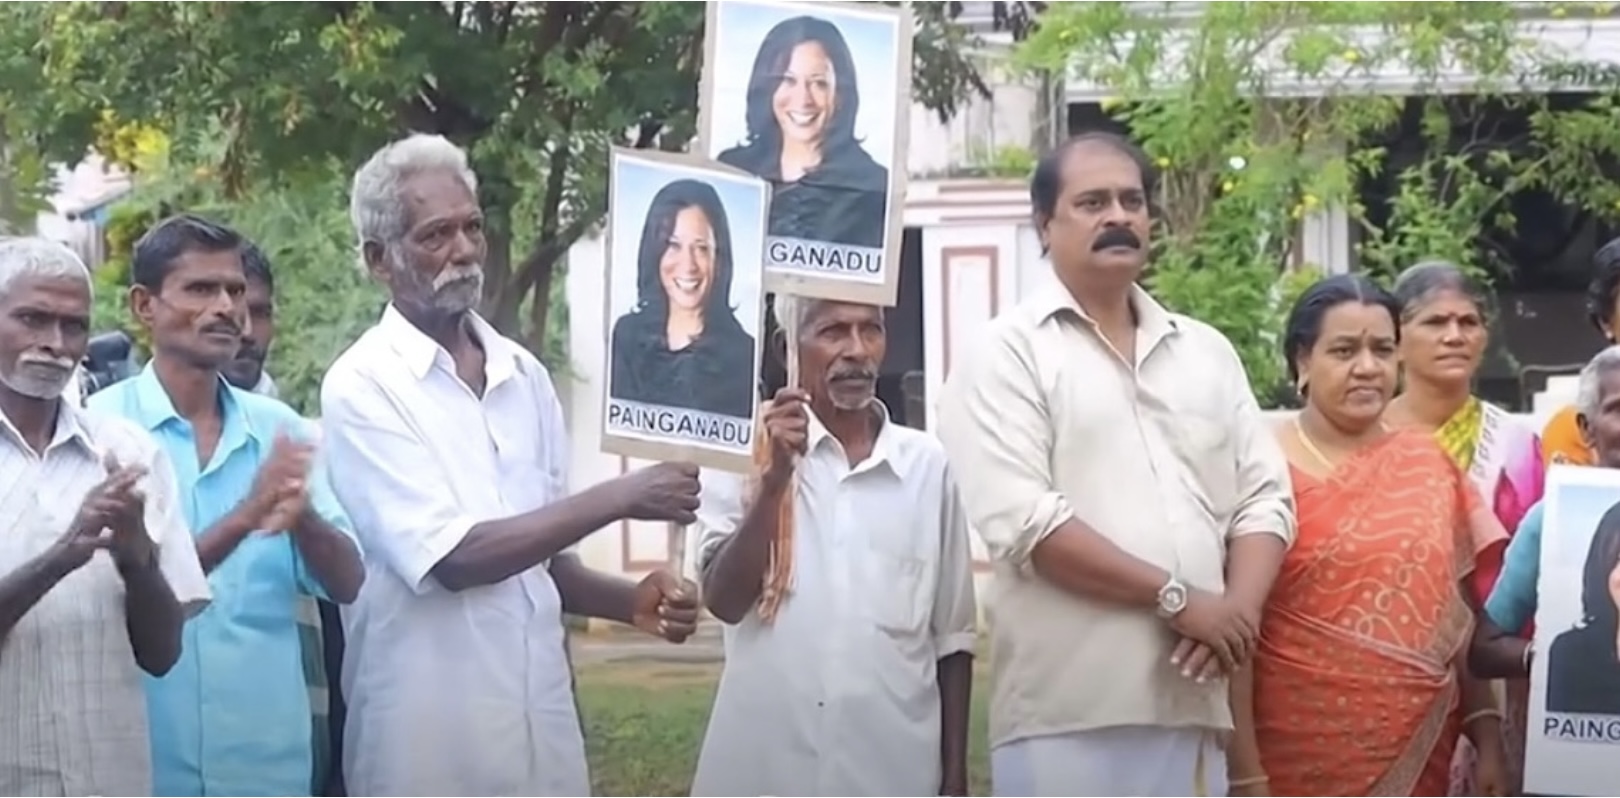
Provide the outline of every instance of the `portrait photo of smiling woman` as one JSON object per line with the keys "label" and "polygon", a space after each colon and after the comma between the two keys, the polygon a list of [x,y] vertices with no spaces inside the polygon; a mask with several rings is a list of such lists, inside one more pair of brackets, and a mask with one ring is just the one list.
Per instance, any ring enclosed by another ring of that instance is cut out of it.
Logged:
{"label": "portrait photo of smiling woman", "polygon": [[756,406],[759,353],[758,334],[763,307],[759,267],[768,190],[760,180],[719,167],[674,160],[685,156],[614,155],[610,248],[607,412],[610,431],[650,438],[677,437],[681,443],[733,448],[743,445],[736,430],[748,428]]}
{"label": "portrait photo of smiling woman", "polygon": [[714,159],[767,180],[773,189],[767,234],[767,269],[803,272],[819,277],[882,282],[892,242],[898,242],[898,184],[894,175],[905,173],[897,108],[909,107],[910,44],[896,11],[885,7],[853,8],[846,4],[788,4],[756,0],[718,4],[711,10],[711,41],[705,86],[705,153]]}

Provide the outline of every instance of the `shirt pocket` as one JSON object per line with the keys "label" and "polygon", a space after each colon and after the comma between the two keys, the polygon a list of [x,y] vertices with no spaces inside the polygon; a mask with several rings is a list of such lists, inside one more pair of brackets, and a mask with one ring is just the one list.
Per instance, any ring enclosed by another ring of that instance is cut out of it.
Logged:
{"label": "shirt pocket", "polygon": [[881,631],[898,636],[924,635],[932,604],[928,599],[929,571],[925,560],[912,554],[897,552],[879,547],[872,547],[867,550],[866,572],[869,607],[873,622]]}
{"label": "shirt pocket", "polygon": [[297,620],[297,603],[299,595],[294,545],[288,532],[269,533],[253,532],[241,543],[214,572],[221,578],[212,580],[216,594],[229,597],[225,604],[230,607],[233,620],[243,626],[263,631],[276,631]]}
{"label": "shirt pocket", "polygon": [[1230,425],[1203,414],[1182,412],[1173,421],[1173,445],[1178,448],[1189,473],[1191,489],[1214,517],[1222,517],[1230,512],[1235,504],[1237,485],[1237,459]]}

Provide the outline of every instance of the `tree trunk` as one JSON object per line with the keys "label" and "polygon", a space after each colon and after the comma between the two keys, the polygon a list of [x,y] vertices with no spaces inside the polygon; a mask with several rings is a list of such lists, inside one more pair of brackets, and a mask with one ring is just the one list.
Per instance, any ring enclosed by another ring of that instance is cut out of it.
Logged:
{"label": "tree trunk", "polygon": [[536,272],[529,311],[529,328],[524,340],[536,357],[544,358],[549,321],[550,299],[558,257],[535,265]]}

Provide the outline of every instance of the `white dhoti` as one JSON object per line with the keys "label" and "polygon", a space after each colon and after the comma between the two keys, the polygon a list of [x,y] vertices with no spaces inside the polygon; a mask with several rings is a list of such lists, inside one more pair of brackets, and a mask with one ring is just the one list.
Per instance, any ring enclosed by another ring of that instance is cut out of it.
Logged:
{"label": "white dhoti", "polygon": [[1149,727],[1122,727],[1021,739],[995,747],[990,755],[994,796],[1226,796],[1229,788],[1225,756],[1216,733],[1211,730]]}

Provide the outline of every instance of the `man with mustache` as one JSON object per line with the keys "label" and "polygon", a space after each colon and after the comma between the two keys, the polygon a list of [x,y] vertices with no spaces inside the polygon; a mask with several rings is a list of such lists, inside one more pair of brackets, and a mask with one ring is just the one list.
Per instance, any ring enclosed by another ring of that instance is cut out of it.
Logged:
{"label": "man with mustache", "polygon": [[[945,454],[933,437],[893,422],[874,392],[887,341],[882,308],[777,294],[774,308],[782,338],[798,358],[800,383],[782,388],[762,415],[770,456],[761,473],[748,482],[727,473],[705,472],[698,554],[708,608],[727,625],[725,665],[691,793],[716,796],[799,795],[844,796],[967,795],[967,727],[977,615],[968,530]],[[771,567],[782,518],[793,525],[787,577]],[[779,587],[788,589],[780,603],[772,596]]]}
{"label": "man with mustache", "polygon": [[279,399],[276,384],[265,369],[266,358],[275,336],[275,324],[274,281],[269,260],[259,245],[249,241],[244,244],[242,259],[247,282],[244,297],[247,307],[249,322],[244,328],[240,347],[236,356],[222,370],[223,376],[235,387]]}
{"label": "man with mustache", "polygon": [[38,238],[0,238],[0,501],[0,794],[9,795],[151,795],[151,763],[142,675],[163,676],[179,659],[184,618],[203,610],[211,597],[180,511],[174,471],[167,457],[142,430],[124,420],[85,411],[62,397],[88,344],[92,302],[92,277],[80,259],[64,246]]}
{"label": "man with mustache", "polygon": [[222,369],[235,358],[248,323],[243,258],[246,242],[237,232],[201,218],[184,214],[161,221],[137,242],[132,259],[129,305],[150,336],[154,356],[141,373],[89,397],[89,408],[122,416],[146,428],[175,463],[197,552],[219,599],[212,609],[186,626],[184,653],[172,673],[148,683],[156,795],[309,795],[312,791],[312,724],[297,611],[299,598],[311,595],[344,604],[354,599],[365,576],[350,524],[314,456],[314,428],[280,401],[236,388],[222,377]]}
{"label": "man with mustache", "polygon": [[381,148],[355,173],[350,211],[364,268],[389,291],[390,302],[378,323],[337,359],[322,382],[322,418],[340,496],[369,552],[367,588],[345,613],[346,641],[343,688],[348,703],[343,754],[345,783],[354,795],[589,795],[591,787],[566,646],[563,612],[618,621],[678,643],[690,636],[697,619],[695,587],[661,570],[635,584],[589,570],[571,550],[585,536],[629,518],[690,523],[698,503],[697,469],[689,464],[659,464],[574,493],[568,480],[569,445],[561,405],[548,372],[536,357],[477,315],[487,246],[476,180],[463,151],[441,136],[414,135]]}
{"label": "man with mustache", "polygon": [[[1261,608],[1296,531],[1287,463],[1259,411],[1236,351],[1220,333],[1199,321],[1167,311],[1135,283],[1146,267],[1154,177],[1149,160],[1128,140],[1090,132],[1041,157],[1030,184],[1035,226],[1057,278],[975,335],[948,377],[938,411],[938,431],[956,472],[973,476],[962,484],[967,517],[992,552],[995,586],[990,605],[994,654],[990,729],[996,795],[1226,795],[1228,786],[1221,737],[1233,728],[1226,676],[1244,665],[1255,649]],[[1233,788],[1263,789],[1262,778],[1233,781]]]}

